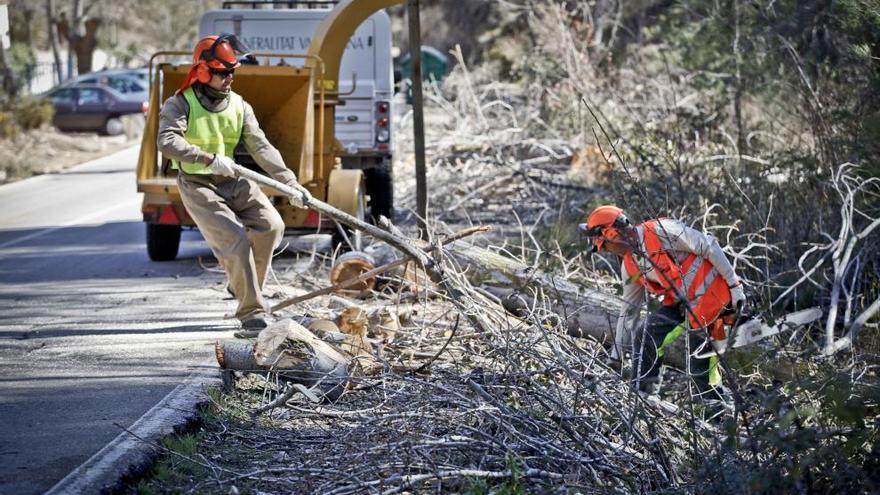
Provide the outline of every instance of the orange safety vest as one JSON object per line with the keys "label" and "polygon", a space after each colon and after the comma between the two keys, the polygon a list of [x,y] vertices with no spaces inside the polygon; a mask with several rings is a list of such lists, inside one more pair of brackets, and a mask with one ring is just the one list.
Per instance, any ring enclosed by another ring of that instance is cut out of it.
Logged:
{"label": "orange safety vest", "polygon": [[639,244],[645,248],[645,255],[654,269],[659,272],[659,282],[647,279],[638,266],[631,252],[624,255],[624,265],[629,277],[652,293],[663,296],[663,304],[671,306],[680,302],[679,294],[685,295],[691,310],[688,314],[690,328],[696,330],[707,326],[716,321],[721,312],[731,301],[730,290],[726,282],[707,259],[692,253],[680,264],[676,262],[671,253],[671,247],[666,240],[660,222],[653,220],[642,223],[636,227]]}

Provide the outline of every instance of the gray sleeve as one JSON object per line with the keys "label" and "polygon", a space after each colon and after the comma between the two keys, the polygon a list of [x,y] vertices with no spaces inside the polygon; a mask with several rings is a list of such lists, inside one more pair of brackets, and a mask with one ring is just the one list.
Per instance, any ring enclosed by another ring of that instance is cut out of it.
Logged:
{"label": "gray sleeve", "polygon": [[158,149],[165,157],[182,162],[193,163],[207,163],[214,155],[204,152],[198,147],[187,142],[184,137],[187,129],[188,115],[188,106],[183,96],[176,95],[167,99],[160,111],[157,144]]}
{"label": "gray sleeve", "polygon": [[250,104],[243,102],[244,110],[244,118],[242,136],[247,150],[259,166],[277,180],[287,185],[296,180],[296,175],[285,164],[280,152],[270,143],[261,129]]}
{"label": "gray sleeve", "polygon": [[674,250],[692,253],[707,259],[725,280],[730,287],[739,283],[739,279],[736,275],[733,267],[714,236],[691,228],[677,221],[663,219],[662,225]]}
{"label": "gray sleeve", "polygon": [[633,341],[632,337],[640,318],[642,307],[645,301],[645,289],[639,284],[631,280],[622,263],[621,265],[621,279],[624,281],[622,298],[623,304],[617,323],[615,335],[615,347],[612,355],[618,357],[623,356],[625,352],[629,351]]}

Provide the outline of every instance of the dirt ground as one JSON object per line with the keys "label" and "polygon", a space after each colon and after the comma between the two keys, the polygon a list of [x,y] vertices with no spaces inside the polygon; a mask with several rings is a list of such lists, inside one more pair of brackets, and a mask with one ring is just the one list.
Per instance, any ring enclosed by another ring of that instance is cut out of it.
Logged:
{"label": "dirt ground", "polygon": [[140,134],[143,124],[137,120],[138,116],[126,121],[126,133],[116,136],[107,136],[94,133],[63,133],[51,126],[24,132],[13,140],[0,140],[0,184],[13,182],[36,175],[58,172],[75,165],[104,156],[137,144],[140,140]]}

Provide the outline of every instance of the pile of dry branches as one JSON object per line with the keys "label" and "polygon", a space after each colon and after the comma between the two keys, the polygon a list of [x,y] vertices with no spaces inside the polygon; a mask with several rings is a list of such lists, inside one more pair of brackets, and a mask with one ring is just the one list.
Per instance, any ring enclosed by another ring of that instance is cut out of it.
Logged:
{"label": "pile of dry branches", "polygon": [[[248,439],[246,443],[267,442],[272,450],[285,452],[283,459],[258,470],[220,476],[204,483],[228,484],[245,480],[262,490],[304,493],[393,493],[409,490],[459,491],[482,486],[524,487],[529,493],[566,486],[569,491],[597,493],[613,489],[630,492],[678,486],[690,477],[681,472],[711,448],[707,440],[714,437],[714,428],[692,418],[685,409],[674,412],[643,402],[619,375],[605,366],[605,350],[596,341],[569,337],[547,301],[541,300],[522,318],[510,317],[497,301],[470,286],[461,273],[446,273],[467,297],[452,302],[439,291],[424,292],[415,303],[397,305],[401,292],[383,302],[404,318],[392,342],[379,345],[373,356],[382,364],[371,374],[352,377],[348,391],[333,403],[314,404],[305,394],[293,394],[285,407],[269,410],[267,414],[284,430],[274,430],[273,439]],[[284,381],[272,374],[245,382],[263,393],[247,396],[253,410],[260,410],[282,392]],[[330,319],[338,312],[315,300],[308,314]]]}
{"label": "pile of dry branches", "polygon": [[[437,241],[425,244],[406,237],[392,225],[385,224],[389,234],[400,237],[398,244],[417,246],[426,253],[425,274],[390,276],[366,301],[325,294],[296,305],[292,317],[310,328],[358,365],[347,366],[346,391],[340,396],[290,374],[290,369],[275,365],[280,358],[263,363],[257,375],[238,375],[237,388],[257,390],[258,394],[241,394],[253,416],[264,415],[279,427],[271,444],[283,446],[284,457],[279,461],[273,456],[265,468],[246,471],[215,467],[215,479],[201,483],[247,483],[263,490],[323,493],[392,492],[415,490],[459,491],[484,487],[526,487],[525,491],[544,491],[560,487],[577,492],[642,491],[688,486],[693,471],[721,439],[717,424],[706,423],[690,401],[683,408],[657,401],[645,402],[618,373],[605,366],[606,351],[597,339],[572,337],[571,333],[606,337],[620,308],[615,296],[577,287],[564,277],[547,274],[499,249],[486,249]],[[514,316],[497,295],[499,287],[524,296]],[[360,326],[345,320],[352,308],[363,315]],[[314,327],[317,320],[337,322],[331,332]],[[374,315],[393,315],[394,325],[381,324]],[[308,331],[298,325],[282,322],[300,335]],[[254,354],[273,354],[262,350],[262,333]]]}

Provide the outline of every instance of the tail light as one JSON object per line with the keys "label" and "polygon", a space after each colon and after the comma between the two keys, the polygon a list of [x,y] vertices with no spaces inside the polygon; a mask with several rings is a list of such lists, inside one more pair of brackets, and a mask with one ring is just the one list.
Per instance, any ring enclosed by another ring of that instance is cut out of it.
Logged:
{"label": "tail light", "polygon": [[376,137],[377,147],[380,149],[388,149],[387,143],[390,141],[390,102],[386,101],[377,101],[375,108],[375,117]]}
{"label": "tail light", "polygon": [[147,113],[149,109],[149,103],[145,101],[143,101],[141,107],[141,112],[143,113]]}

